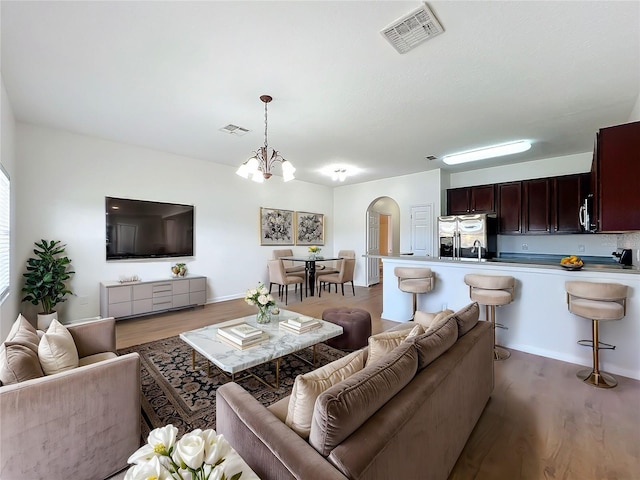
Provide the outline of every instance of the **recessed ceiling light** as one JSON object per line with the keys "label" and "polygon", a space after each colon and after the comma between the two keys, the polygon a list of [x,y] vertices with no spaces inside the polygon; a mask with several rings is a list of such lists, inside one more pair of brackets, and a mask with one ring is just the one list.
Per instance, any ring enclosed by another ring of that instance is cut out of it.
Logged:
{"label": "recessed ceiling light", "polygon": [[507,155],[524,152],[531,148],[531,143],[526,140],[519,140],[521,141],[512,142],[483,148],[445,156],[442,158],[443,162],[449,165],[453,165],[463,163],[502,156]]}
{"label": "recessed ceiling light", "polygon": [[334,165],[329,165],[321,169],[320,172],[324,175],[331,176],[333,181],[337,181],[344,182],[348,176],[351,176],[359,172],[357,168],[342,164],[332,164]]}

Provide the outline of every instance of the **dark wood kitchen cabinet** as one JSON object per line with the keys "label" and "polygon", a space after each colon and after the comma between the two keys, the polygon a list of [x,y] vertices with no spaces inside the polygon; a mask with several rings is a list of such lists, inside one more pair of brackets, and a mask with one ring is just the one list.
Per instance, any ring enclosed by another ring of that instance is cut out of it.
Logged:
{"label": "dark wood kitchen cabinet", "polygon": [[522,202],[523,216],[523,228],[522,233],[529,234],[560,234],[581,233],[582,231],[579,221],[579,209],[589,190],[590,173],[584,173],[523,181],[523,198]]}
{"label": "dark wood kitchen cabinet", "polygon": [[491,184],[489,185],[484,185],[451,189],[447,189],[447,209],[448,215],[473,214],[479,214],[483,213],[490,214],[496,212],[495,203],[495,185]]}
{"label": "dark wood kitchen cabinet", "polygon": [[529,234],[547,234],[551,232],[551,226],[552,180],[548,178],[536,179],[523,181],[523,197],[522,201],[523,221],[522,233]]}
{"label": "dark wood kitchen cabinet", "polygon": [[553,177],[553,196],[551,217],[552,221],[552,225],[551,232],[556,233],[566,234],[575,233],[582,233],[583,231],[579,221],[579,210],[590,189],[590,181],[591,175],[587,173]]}
{"label": "dark wood kitchen cabinet", "polygon": [[640,121],[601,129],[597,135],[592,172],[592,192],[595,198],[593,215],[596,219],[597,230],[603,232],[619,232],[640,230],[640,192],[638,180],[640,176]]}
{"label": "dark wood kitchen cabinet", "polygon": [[507,183],[501,183],[496,185],[498,201],[498,233],[503,234],[518,234],[522,233],[522,182],[509,182]]}

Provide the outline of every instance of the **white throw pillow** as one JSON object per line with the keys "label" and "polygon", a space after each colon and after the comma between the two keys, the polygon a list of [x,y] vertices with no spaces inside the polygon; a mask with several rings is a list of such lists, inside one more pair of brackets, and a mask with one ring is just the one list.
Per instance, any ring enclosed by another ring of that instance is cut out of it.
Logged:
{"label": "white throw pillow", "polygon": [[47,375],[51,375],[78,367],[79,363],[78,353],[72,336],[65,326],[61,324],[58,320],[54,319],[40,341],[38,348],[38,354],[43,371]]}
{"label": "white throw pillow", "polygon": [[316,399],[324,391],[362,369],[364,365],[364,350],[359,350],[306,374],[296,376],[289,402],[285,423],[304,439],[308,438]]}
{"label": "white throw pillow", "polygon": [[379,334],[371,336],[368,341],[369,349],[366,364],[367,366],[374,363],[382,358],[401,344],[406,338],[424,334],[424,329],[419,323],[412,328],[408,329],[398,330],[383,332]]}

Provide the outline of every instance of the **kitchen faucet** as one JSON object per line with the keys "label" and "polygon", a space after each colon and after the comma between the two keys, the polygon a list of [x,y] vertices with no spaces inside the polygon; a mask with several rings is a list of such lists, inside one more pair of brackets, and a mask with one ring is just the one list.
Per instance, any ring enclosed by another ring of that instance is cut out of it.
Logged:
{"label": "kitchen faucet", "polygon": [[478,260],[480,262],[482,258],[482,243],[478,240],[476,239],[473,244],[473,246],[471,252],[472,254],[477,248]]}

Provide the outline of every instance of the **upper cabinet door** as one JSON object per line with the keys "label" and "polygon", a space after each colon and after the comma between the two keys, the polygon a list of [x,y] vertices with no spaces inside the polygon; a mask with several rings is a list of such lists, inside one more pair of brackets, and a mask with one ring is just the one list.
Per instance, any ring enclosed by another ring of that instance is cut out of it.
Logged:
{"label": "upper cabinet door", "polygon": [[640,230],[640,197],[638,180],[640,176],[640,121],[601,129],[597,138],[596,156],[597,160],[596,177],[597,186],[599,222],[599,231],[606,232],[612,232],[635,231]]}
{"label": "upper cabinet door", "polygon": [[522,233],[522,182],[510,182],[497,184],[498,208],[498,218],[499,222],[498,233],[505,234],[518,234]]}
{"label": "upper cabinet door", "polygon": [[470,203],[471,209],[471,213],[495,213],[495,184],[485,185],[471,187],[471,198]]}
{"label": "upper cabinet door", "polygon": [[590,174],[586,173],[584,174],[579,174],[556,177],[552,179],[553,183],[553,192],[554,200],[552,204],[553,209],[552,214],[552,232],[557,233],[582,233],[583,231],[579,221],[579,212],[584,200],[589,192]]}
{"label": "upper cabinet door", "polygon": [[462,187],[464,188],[447,189],[447,215],[457,215],[470,213],[470,187]]}
{"label": "upper cabinet door", "polygon": [[524,224],[523,233],[530,234],[546,234],[551,232],[551,181],[547,178],[540,179],[528,180],[523,182],[524,190],[524,199],[522,203],[524,214]]}

